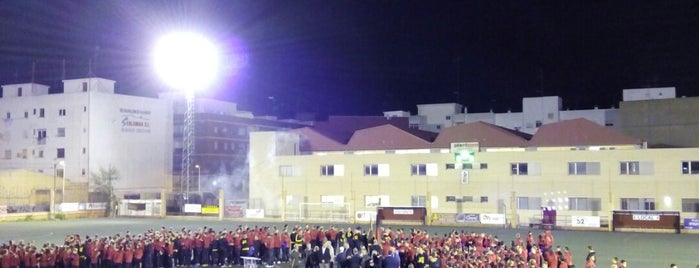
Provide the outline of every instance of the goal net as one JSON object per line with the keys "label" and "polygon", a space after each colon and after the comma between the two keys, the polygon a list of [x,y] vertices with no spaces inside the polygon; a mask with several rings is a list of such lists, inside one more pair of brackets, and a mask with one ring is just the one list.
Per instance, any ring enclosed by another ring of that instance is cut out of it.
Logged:
{"label": "goal net", "polygon": [[296,205],[288,205],[285,212],[286,220],[293,221],[308,221],[312,222],[316,221],[321,222],[349,222],[352,220],[350,212],[350,203],[299,203]]}

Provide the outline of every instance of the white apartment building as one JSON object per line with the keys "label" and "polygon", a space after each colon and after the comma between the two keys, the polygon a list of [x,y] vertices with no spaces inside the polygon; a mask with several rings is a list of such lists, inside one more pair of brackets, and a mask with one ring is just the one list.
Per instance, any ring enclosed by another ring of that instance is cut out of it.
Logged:
{"label": "white apartment building", "polygon": [[0,110],[2,117],[0,128],[0,169],[24,169],[51,175],[55,174],[54,167],[65,172],[65,178],[73,182],[87,182],[92,185],[90,175],[111,167],[117,169],[120,179],[114,184],[118,193],[128,192],[136,189],[140,192],[159,192],[163,189],[171,187],[173,115],[170,102],[152,98],[115,94],[114,87],[115,81],[101,78],[63,80],[64,94],[49,94],[49,86],[32,83],[3,85],[0,101]]}
{"label": "white apartment building", "polygon": [[[563,100],[557,96],[544,96],[522,98],[522,112],[515,112],[495,113],[491,111],[483,113],[469,113],[467,107],[457,103],[417,104],[417,114],[411,116],[407,111],[384,111],[384,117],[392,117],[408,115],[411,128],[415,128],[426,131],[439,132],[445,128],[462,124],[480,121],[530,134],[534,134],[540,126],[565,120],[581,118],[585,118],[598,124],[619,130],[621,122],[620,110],[613,107],[608,109],[595,108],[580,110],[563,110]],[[674,87],[657,88],[623,89],[623,102],[665,99],[674,99],[676,95]]]}

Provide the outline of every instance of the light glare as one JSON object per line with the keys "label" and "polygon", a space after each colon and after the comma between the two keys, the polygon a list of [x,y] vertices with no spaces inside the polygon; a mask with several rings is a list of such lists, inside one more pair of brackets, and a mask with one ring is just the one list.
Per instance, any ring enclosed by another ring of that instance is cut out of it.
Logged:
{"label": "light glare", "polygon": [[199,34],[188,32],[178,32],[166,35],[158,40],[155,47],[153,57],[156,72],[161,79],[170,86],[187,94],[193,94],[194,92],[202,90],[211,85],[215,80],[219,66],[219,62],[218,50],[215,45]]}

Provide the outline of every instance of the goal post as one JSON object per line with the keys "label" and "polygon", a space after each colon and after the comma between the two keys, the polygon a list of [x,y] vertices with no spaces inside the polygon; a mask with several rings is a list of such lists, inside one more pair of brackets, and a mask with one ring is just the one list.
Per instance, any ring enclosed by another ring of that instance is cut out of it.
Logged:
{"label": "goal post", "polygon": [[297,206],[287,206],[285,214],[286,220],[295,221],[324,222],[349,222],[352,220],[351,216],[350,203],[298,203]]}

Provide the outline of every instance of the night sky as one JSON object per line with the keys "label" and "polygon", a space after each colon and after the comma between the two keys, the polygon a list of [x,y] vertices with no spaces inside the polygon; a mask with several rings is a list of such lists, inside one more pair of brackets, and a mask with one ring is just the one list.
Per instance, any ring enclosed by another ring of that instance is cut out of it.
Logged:
{"label": "night sky", "polygon": [[164,33],[183,29],[201,32],[223,47],[225,63],[220,81],[203,95],[239,103],[239,108],[261,114],[272,114],[288,117],[304,111],[322,115],[378,115],[387,110],[415,110],[418,103],[458,102],[468,107],[470,112],[521,110],[521,97],[561,95],[566,109],[589,109],[596,105],[602,108],[617,106],[623,89],[656,86],[676,86],[678,96],[699,96],[699,1],[435,1],[331,1],[38,1],[0,1],[0,84],[24,83],[32,81],[32,66],[35,62],[34,81],[52,86],[52,92],[59,92],[65,59],[65,78],[82,78],[90,74],[116,80],[118,93],[151,96],[168,89],[154,75],[150,55],[155,40]]}

